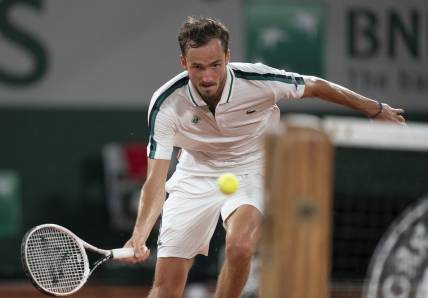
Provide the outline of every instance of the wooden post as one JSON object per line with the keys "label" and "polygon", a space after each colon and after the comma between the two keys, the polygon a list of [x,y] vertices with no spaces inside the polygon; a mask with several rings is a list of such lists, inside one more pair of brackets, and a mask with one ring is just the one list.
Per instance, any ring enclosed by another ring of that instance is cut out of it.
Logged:
{"label": "wooden post", "polygon": [[331,185],[333,150],[328,136],[321,130],[311,127],[300,126],[282,123],[278,131],[267,134],[265,146],[266,150],[266,211],[263,229],[262,256],[261,298],[324,298],[329,297],[331,218]]}

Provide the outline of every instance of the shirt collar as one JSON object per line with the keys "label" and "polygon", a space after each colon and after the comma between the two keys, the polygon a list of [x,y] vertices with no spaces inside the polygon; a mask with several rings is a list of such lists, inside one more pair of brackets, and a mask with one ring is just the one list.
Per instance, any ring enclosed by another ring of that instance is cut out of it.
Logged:
{"label": "shirt collar", "polygon": [[[229,102],[232,95],[233,88],[235,79],[235,77],[234,73],[228,64],[226,67],[226,80],[224,88],[220,99],[219,104],[225,104]],[[199,93],[193,85],[191,81],[189,79],[187,91],[190,100],[194,106],[205,106],[207,105],[203,99],[201,97]]]}

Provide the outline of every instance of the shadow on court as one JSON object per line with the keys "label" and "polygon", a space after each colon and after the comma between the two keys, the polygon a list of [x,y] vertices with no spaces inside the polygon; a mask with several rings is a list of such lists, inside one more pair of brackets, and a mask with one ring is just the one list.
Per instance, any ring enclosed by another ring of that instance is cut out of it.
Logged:
{"label": "shadow on court", "polygon": [[[84,287],[79,291],[70,297],[91,298],[119,298],[123,297],[130,298],[139,298],[146,297],[149,291],[149,287],[127,286],[109,286],[93,285],[89,285]],[[12,298],[45,297],[49,297],[35,289],[30,283],[24,283],[8,284],[0,284],[0,298]]]}

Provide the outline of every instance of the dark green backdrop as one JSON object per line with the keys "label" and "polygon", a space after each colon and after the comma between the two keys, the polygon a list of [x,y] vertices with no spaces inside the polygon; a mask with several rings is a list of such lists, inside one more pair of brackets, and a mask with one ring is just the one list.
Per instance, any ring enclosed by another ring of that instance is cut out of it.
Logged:
{"label": "dark green backdrop", "polygon": [[50,222],[66,225],[80,236],[96,244],[107,246],[119,246],[130,234],[114,235],[109,229],[106,207],[101,155],[102,146],[111,142],[124,142],[143,141],[147,138],[146,131],[146,110],[121,110],[117,111],[101,110],[24,109],[0,109],[0,170],[12,171],[19,176],[19,196],[21,200],[21,222],[17,235],[0,235],[2,246],[1,253],[5,256],[0,267],[0,275],[11,276],[21,275],[17,251],[23,232],[34,225]]}
{"label": "dark green backdrop", "polygon": [[[106,143],[143,141],[147,139],[146,110],[114,110],[16,109],[4,109],[0,110],[0,171],[11,171],[19,176],[17,219],[19,226],[14,233],[0,236],[0,252],[4,257],[0,266],[0,278],[24,277],[19,262],[19,244],[24,232],[31,227],[40,223],[53,222],[67,226],[83,238],[99,246],[114,247],[122,245],[129,236],[129,232],[116,233],[109,227],[101,153],[102,148]],[[428,178],[425,167],[428,162],[427,152],[390,152],[366,150],[352,150],[339,147],[336,151],[335,178],[335,209],[333,213],[335,224],[333,274],[343,278],[361,278],[374,247],[387,226],[408,204],[427,192]],[[117,267],[110,267],[95,274],[99,278],[110,278],[116,282],[123,281],[150,282],[152,273],[139,267],[121,268],[120,278],[114,273]],[[372,214],[373,224],[371,238],[367,240],[368,232],[360,233],[358,229],[367,229],[367,213]],[[408,115],[409,120],[428,121],[428,115],[422,114]],[[206,266],[200,266],[206,274],[208,264],[212,274],[217,269],[211,259]],[[348,250],[356,247],[359,251],[352,262]],[[217,253],[222,237],[220,233],[216,238],[217,247],[212,251]],[[348,240],[347,235],[353,235]]]}

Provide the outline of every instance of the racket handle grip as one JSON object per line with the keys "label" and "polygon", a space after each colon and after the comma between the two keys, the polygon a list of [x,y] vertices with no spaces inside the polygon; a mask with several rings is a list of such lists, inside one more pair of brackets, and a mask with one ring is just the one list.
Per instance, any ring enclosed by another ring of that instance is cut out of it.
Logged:
{"label": "racket handle grip", "polygon": [[119,248],[117,249],[112,249],[112,253],[113,259],[127,258],[135,256],[134,255],[134,249],[132,248]]}

